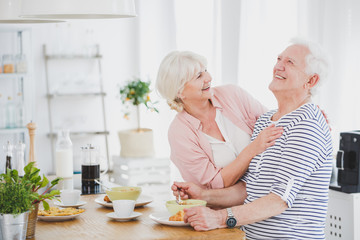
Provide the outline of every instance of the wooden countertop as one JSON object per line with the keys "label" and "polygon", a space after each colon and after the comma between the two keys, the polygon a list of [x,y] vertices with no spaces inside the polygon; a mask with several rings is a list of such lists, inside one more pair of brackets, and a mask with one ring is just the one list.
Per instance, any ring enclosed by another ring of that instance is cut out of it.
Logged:
{"label": "wooden countertop", "polygon": [[35,240],[65,239],[81,239],[92,240],[99,239],[103,240],[116,239],[133,239],[137,240],[144,239],[222,239],[244,239],[245,233],[239,229],[219,229],[203,232],[197,232],[191,226],[181,227],[176,227],[159,224],[149,218],[150,213],[166,211],[163,201],[154,201],[147,205],[142,207],[135,208],[135,211],[143,214],[135,220],[124,222],[119,222],[109,219],[105,214],[113,211],[113,209],[104,207],[93,201],[100,195],[83,195],[80,200],[88,202],[83,208],[87,210],[76,218],[72,220],[60,222],[49,222],[38,220],[36,228]]}

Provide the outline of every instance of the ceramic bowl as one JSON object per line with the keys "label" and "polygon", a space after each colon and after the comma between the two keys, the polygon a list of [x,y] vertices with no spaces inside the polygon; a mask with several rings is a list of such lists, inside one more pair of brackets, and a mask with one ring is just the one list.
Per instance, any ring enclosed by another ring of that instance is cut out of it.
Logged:
{"label": "ceramic bowl", "polygon": [[166,207],[169,212],[171,215],[175,215],[177,212],[186,208],[189,208],[197,206],[206,206],[207,202],[203,200],[189,199],[187,200],[183,200],[181,205],[177,204],[175,200],[171,200],[166,202]]}
{"label": "ceramic bowl", "polygon": [[137,200],[141,193],[141,187],[114,187],[110,189],[112,190],[107,190],[105,191],[111,201],[120,200]]}

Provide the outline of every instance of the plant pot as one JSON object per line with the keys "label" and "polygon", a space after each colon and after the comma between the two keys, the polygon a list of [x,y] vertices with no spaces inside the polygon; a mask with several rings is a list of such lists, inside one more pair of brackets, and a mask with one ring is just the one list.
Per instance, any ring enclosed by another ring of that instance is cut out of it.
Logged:
{"label": "plant pot", "polygon": [[16,216],[12,214],[1,214],[0,217],[0,239],[21,239],[21,240],[25,239],[26,235],[28,220],[29,211],[23,213]]}
{"label": "plant pot", "polygon": [[34,209],[30,211],[28,218],[28,222],[26,236],[27,239],[32,238],[35,236],[36,225],[37,221],[38,213],[39,204],[41,203],[37,203],[36,205],[35,203],[35,207]]}
{"label": "plant pot", "polygon": [[154,152],[153,133],[152,129],[143,128],[138,129],[133,129],[121,131],[118,132],[121,147],[120,156],[123,157],[150,157],[154,156]]}

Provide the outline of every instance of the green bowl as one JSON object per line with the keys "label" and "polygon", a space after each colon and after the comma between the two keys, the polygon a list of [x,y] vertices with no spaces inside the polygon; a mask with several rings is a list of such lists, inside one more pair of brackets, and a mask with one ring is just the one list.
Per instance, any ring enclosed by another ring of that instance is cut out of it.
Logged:
{"label": "green bowl", "polygon": [[120,200],[137,200],[140,195],[142,190],[141,187],[114,187],[110,189],[112,190],[107,190],[105,191],[111,201]]}
{"label": "green bowl", "polygon": [[166,207],[169,212],[171,215],[172,216],[176,214],[177,212],[186,208],[189,208],[197,206],[206,206],[207,202],[203,200],[191,199],[189,199],[181,201],[185,203],[185,205],[180,205],[176,203],[176,200],[171,200],[166,202]]}

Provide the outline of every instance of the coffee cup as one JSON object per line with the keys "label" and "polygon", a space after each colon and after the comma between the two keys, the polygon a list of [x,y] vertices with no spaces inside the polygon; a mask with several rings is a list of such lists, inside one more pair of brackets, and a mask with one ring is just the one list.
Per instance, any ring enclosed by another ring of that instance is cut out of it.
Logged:
{"label": "coffee cup", "polygon": [[80,197],[81,190],[61,190],[60,196],[61,202],[65,205],[73,205],[78,204]]}
{"label": "coffee cup", "polygon": [[128,217],[131,215],[134,210],[135,204],[135,200],[116,200],[112,202],[113,204],[113,208],[117,217],[123,218]]}

